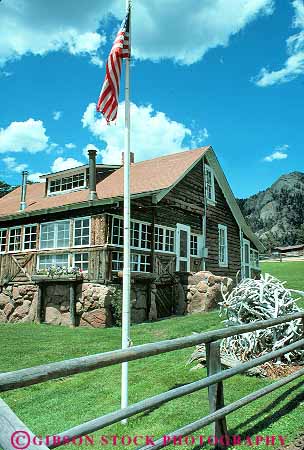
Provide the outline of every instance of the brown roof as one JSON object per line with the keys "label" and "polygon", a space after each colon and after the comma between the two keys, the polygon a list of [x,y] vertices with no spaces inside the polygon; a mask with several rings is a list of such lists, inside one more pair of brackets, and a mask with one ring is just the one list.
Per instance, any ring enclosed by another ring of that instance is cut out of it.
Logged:
{"label": "brown roof", "polygon": [[[157,191],[168,188],[175,184],[183,175],[210,147],[204,147],[194,150],[190,150],[161,157],[137,163],[131,165],[131,195]],[[46,197],[45,194],[45,183],[35,183],[27,186],[27,193],[26,200],[27,206],[24,212],[30,213],[30,212],[53,208],[87,201],[89,192],[87,189],[69,193]],[[98,199],[107,199],[123,196],[123,167],[122,167],[97,184],[97,191]],[[3,217],[19,213],[21,189],[20,187],[0,199],[0,216]]]}
{"label": "brown roof", "polygon": [[289,251],[293,251],[300,250],[304,249],[304,244],[300,244],[300,245],[289,246],[283,247],[275,247],[275,250],[278,250],[282,252]]}

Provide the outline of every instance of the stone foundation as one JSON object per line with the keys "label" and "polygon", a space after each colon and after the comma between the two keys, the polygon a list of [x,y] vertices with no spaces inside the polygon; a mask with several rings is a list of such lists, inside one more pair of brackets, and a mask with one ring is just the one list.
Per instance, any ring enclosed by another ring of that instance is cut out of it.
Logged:
{"label": "stone foundation", "polygon": [[[119,324],[122,301],[122,287],[120,284],[107,286],[101,284],[84,282],[76,285],[76,315],[77,325],[87,327],[99,328]],[[2,288],[0,295],[0,323],[31,322],[37,322],[37,316],[38,284],[25,284],[23,285],[10,285]],[[71,326],[69,299],[69,283],[59,283],[51,282],[45,284],[43,292],[43,309],[44,323],[55,325],[60,325]],[[145,321],[148,315],[148,286],[144,284],[139,284],[132,287],[131,294],[131,317],[132,323],[139,323]]]}
{"label": "stone foundation", "polygon": [[38,292],[38,286],[30,284],[28,285],[18,285],[4,287],[0,295],[0,323],[4,323],[8,322],[13,323],[20,322],[24,323],[29,322],[34,322],[36,319]]}
{"label": "stone foundation", "polygon": [[[76,326],[99,328],[114,325],[119,325],[121,321],[122,297],[122,284],[105,285],[96,283],[82,282],[76,284],[75,289],[76,299]],[[225,293],[231,291],[233,283],[231,278],[216,276],[207,271],[188,274],[183,273],[177,274],[175,288],[176,314],[181,315],[188,313],[206,312],[215,308],[222,299],[221,290],[221,284]],[[3,287],[0,293],[0,323],[33,322],[37,320],[38,284],[22,284]],[[69,283],[51,281],[44,284],[43,295],[43,321],[48,324],[70,326],[71,322],[70,314]],[[150,284],[145,282],[136,281],[132,286],[131,293],[131,323],[141,323],[148,319],[157,320],[157,311],[156,300],[157,288],[154,283]]]}

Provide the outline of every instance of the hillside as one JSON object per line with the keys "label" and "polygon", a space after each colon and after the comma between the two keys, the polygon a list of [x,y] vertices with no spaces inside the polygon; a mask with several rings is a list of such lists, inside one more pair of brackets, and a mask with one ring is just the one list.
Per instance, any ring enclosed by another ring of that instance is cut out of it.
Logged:
{"label": "hillside", "polygon": [[278,245],[293,245],[304,242],[304,173],[300,172],[292,172],[292,173],[281,176],[271,187],[248,198],[238,200],[242,211],[247,221],[266,247],[268,249]]}

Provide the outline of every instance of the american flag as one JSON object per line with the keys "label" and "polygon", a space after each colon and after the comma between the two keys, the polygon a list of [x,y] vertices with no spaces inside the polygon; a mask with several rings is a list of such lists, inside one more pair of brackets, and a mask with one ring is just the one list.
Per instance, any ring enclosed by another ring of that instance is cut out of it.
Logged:
{"label": "american flag", "polygon": [[130,57],[129,33],[130,13],[130,7],[117,35],[108,58],[106,68],[106,74],[105,78],[98,101],[96,109],[104,115],[108,123],[115,120],[117,116],[120,81],[122,63],[122,59]]}

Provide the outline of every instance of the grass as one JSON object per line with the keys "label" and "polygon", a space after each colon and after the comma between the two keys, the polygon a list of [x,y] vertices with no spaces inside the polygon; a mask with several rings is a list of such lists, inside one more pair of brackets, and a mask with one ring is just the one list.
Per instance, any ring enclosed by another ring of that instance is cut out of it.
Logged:
{"label": "grass", "polygon": [[[52,435],[74,426],[120,408],[120,365],[49,382],[38,385],[3,393],[2,397],[36,435]],[[100,329],[70,328],[32,324],[5,324],[0,327],[0,371],[9,371],[54,361],[116,349],[120,347],[120,328]],[[288,443],[295,437],[303,425],[304,406],[303,383],[296,381],[228,416],[227,420],[230,434],[239,434],[243,436],[270,435],[283,435]],[[178,399],[129,419],[128,426],[116,424],[94,434],[94,448],[99,448],[101,435],[118,436],[154,435],[156,439],[208,414],[207,389],[185,397]],[[147,397],[163,392],[199,379],[206,376],[206,370],[189,371],[185,363],[194,349],[185,349],[129,363],[130,402],[134,403]],[[132,326],[131,331],[132,340],[134,345],[182,336],[221,327],[217,312],[206,314],[199,314]],[[238,375],[224,382],[226,405],[268,384],[268,380]],[[193,436],[210,435],[211,428],[207,427],[197,432]],[[248,449],[248,444],[236,447],[241,450]],[[183,445],[181,448],[192,449],[194,445]],[[113,448],[125,448],[121,443]],[[135,449],[137,445],[132,445],[127,448]],[[266,448],[264,444],[254,448]],[[112,444],[104,447],[112,449]]]}
{"label": "grass", "polygon": [[[261,266],[263,273],[269,273],[282,281],[287,281],[286,286],[292,289],[304,291],[304,261],[294,261],[272,262],[261,262]],[[304,308],[304,296],[297,304],[302,308]]]}

